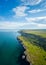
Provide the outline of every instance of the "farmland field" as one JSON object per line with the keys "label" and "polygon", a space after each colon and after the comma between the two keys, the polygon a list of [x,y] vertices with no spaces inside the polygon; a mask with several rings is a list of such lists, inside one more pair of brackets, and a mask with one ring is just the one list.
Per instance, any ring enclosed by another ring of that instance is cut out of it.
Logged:
{"label": "farmland field", "polygon": [[46,30],[22,30],[21,32],[20,30],[21,36],[18,37],[22,42],[23,45],[25,49],[26,49],[24,53],[27,55],[27,60],[31,63],[33,64],[31,65],[46,65]]}

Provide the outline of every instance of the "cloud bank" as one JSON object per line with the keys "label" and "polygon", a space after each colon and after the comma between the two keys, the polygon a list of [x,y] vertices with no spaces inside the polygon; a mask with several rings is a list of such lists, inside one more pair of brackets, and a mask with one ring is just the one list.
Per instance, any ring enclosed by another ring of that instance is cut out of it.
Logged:
{"label": "cloud bank", "polygon": [[[40,17],[30,18],[27,17],[25,18],[27,22],[20,22],[22,23],[18,22],[9,22],[11,21],[0,22],[0,30],[4,29],[2,30],[7,29],[7,30],[10,29],[8,30],[19,29],[33,29],[31,28],[40,29],[46,29],[46,16],[42,16],[44,17]],[[39,23],[36,22],[42,20],[44,20],[45,22],[45,24]],[[33,27],[32,28],[32,26],[33,26]]]}

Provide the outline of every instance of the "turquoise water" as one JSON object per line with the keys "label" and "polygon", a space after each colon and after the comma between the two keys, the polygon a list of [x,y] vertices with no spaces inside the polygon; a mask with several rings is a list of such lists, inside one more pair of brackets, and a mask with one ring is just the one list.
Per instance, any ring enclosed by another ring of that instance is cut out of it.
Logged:
{"label": "turquoise water", "polygon": [[15,32],[0,32],[0,65],[19,65],[18,60],[18,59],[20,55],[23,51],[23,49],[20,43],[18,42],[17,37],[19,34]]}

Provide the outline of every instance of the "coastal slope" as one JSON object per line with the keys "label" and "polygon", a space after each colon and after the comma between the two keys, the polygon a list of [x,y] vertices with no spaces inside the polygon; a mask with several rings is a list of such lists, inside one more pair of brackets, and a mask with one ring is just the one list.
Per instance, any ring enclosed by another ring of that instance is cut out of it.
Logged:
{"label": "coastal slope", "polygon": [[20,32],[21,34],[22,35],[18,37],[22,42],[22,44],[26,50],[25,51],[24,53],[27,55],[27,60],[31,63],[33,64],[31,65],[46,65],[46,35],[45,37],[46,33],[45,31],[38,31],[34,30],[36,31],[29,30],[25,30]]}

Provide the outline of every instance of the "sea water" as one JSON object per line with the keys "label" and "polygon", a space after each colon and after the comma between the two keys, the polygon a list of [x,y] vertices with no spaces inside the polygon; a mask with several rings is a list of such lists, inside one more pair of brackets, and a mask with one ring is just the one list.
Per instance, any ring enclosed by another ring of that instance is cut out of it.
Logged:
{"label": "sea water", "polygon": [[19,65],[18,59],[20,55],[23,51],[23,49],[20,43],[18,42],[17,37],[19,34],[16,32],[0,32],[0,65]]}

